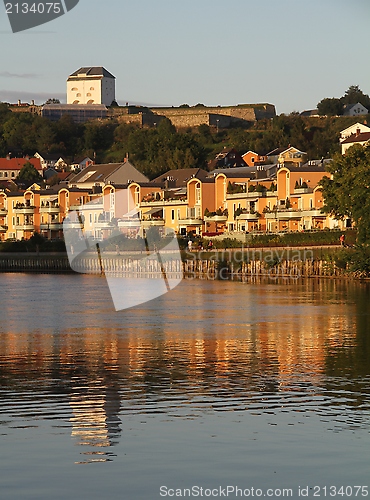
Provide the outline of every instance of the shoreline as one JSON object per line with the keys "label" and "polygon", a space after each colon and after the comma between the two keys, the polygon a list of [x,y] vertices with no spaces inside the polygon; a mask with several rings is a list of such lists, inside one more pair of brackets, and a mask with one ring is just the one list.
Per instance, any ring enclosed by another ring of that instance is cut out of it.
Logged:
{"label": "shoreline", "polygon": [[99,275],[115,275],[125,277],[142,277],[161,278],[163,271],[170,276],[181,274],[189,279],[199,278],[204,279],[240,279],[254,277],[295,279],[315,277],[336,278],[362,280],[370,279],[365,276],[357,276],[346,269],[337,266],[334,259],[329,259],[322,255],[324,251],[334,246],[316,247],[273,247],[218,249],[210,251],[181,251],[181,260],[168,258],[165,262],[165,271],[154,253],[152,258],[142,258],[144,252],[107,252],[98,260],[94,254],[86,254],[77,260],[72,270],[69,262],[67,253],[62,252],[28,253],[0,253],[0,272],[65,273],[83,273]]}

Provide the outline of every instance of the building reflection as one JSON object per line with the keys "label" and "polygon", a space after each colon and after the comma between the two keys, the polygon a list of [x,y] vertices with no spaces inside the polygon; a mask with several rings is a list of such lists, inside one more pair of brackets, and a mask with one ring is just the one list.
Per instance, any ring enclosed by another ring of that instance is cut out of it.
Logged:
{"label": "building reflection", "polygon": [[[352,384],[353,390],[348,396],[356,406],[370,396],[358,390],[359,375],[369,377],[368,357],[370,350],[367,316],[368,296],[349,283],[320,280],[303,282],[297,294],[297,285],[285,287],[284,294],[272,293],[270,289],[262,286],[251,288],[248,299],[235,304],[235,295],[229,296],[216,286],[213,294],[194,287],[193,294],[178,309],[163,307],[156,321],[128,326],[91,330],[20,333],[0,332],[0,366],[5,382],[13,390],[35,392],[42,387],[43,395],[59,393],[68,399],[71,411],[70,421],[74,443],[82,448],[82,462],[113,460],[115,446],[122,436],[122,422],[127,413],[153,411],[153,405],[159,401],[172,410],[196,401],[215,401],[219,407],[227,409],[233,397],[246,409],[250,403],[263,407],[266,395],[307,391],[312,394],[332,387],[331,377],[346,377],[347,387]],[[147,317],[150,311],[133,310],[132,314]],[[353,372],[353,380],[347,375]]]}

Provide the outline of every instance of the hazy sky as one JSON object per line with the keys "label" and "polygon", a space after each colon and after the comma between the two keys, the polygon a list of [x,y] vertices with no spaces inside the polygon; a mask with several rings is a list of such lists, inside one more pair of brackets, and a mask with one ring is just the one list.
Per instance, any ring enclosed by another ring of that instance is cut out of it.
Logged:
{"label": "hazy sky", "polygon": [[116,76],[116,96],[120,105],[126,102],[156,105],[178,105],[182,104],[231,105],[242,103],[268,102],[275,104],[278,114],[314,108],[323,97],[340,97],[350,85],[359,85],[363,92],[370,94],[369,34],[370,0],[129,0],[80,0],[79,4],[67,14],[43,26],[13,35],[2,1],[0,5],[0,100],[14,102],[20,99],[30,101],[33,97],[39,105],[48,97],[57,97],[65,101],[66,83],[67,76],[82,66],[103,66]]}

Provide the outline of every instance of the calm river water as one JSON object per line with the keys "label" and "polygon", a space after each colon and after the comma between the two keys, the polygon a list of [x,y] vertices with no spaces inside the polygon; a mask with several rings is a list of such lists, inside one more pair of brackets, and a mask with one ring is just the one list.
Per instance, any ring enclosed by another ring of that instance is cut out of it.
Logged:
{"label": "calm river water", "polygon": [[0,499],[152,499],[176,496],[205,496],[234,498],[260,496],[300,498],[315,497],[363,498],[370,487],[370,285],[336,280],[317,280],[247,283],[227,281],[184,280],[175,290],[144,305],[115,313],[104,278],[80,275],[2,274],[0,291],[1,305],[0,336]]}

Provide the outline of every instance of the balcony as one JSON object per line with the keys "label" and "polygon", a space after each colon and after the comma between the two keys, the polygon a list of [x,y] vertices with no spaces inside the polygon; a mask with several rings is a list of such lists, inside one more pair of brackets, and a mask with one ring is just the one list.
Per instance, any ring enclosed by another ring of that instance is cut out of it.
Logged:
{"label": "balcony", "polygon": [[165,223],[164,219],[160,218],[149,218],[145,219],[142,219],[141,221],[141,225],[145,228],[153,226],[159,227],[163,227],[165,224]]}
{"label": "balcony", "polygon": [[269,220],[283,220],[296,219],[304,217],[321,217],[325,218],[326,214],[322,213],[320,209],[313,208],[308,210],[296,209],[282,209],[265,213],[265,218]]}
{"label": "balcony", "polygon": [[4,225],[1,225],[0,223],[0,233],[6,233],[8,229],[8,226]]}
{"label": "balcony", "polygon": [[74,221],[68,220],[65,219],[62,225],[63,229],[76,229],[83,230],[84,228],[84,226],[83,222],[78,221]]}
{"label": "balcony", "polygon": [[35,211],[35,207],[33,206],[16,206],[14,209],[14,213],[16,214],[33,215]]}
{"label": "balcony", "polygon": [[132,219],[124,219],[118,220],[118,228],[126,228],[131,229],[129,228],[136,229],[140,228],[141,224],[139,219],[138,218],[134,218]]}
{"label": "balcony", "polygon": [[213,216],[205,216],[204,219],[205,222],[212,222],[223,223],[227,221],[228,217],[227,215],[215,215]]}
{"label": "balcony", "polygon": [[24,224],[16,224],[15,227],[17,231],[34,231],[35,229],[35,227],[33,223],[28,223]]}
{"label": "balcony", "polygon": [[300,187],[298,188],[294,188],[294,194],[303,194],[312,193],[313,191],[314,190],[308,187]]}
{"label": "balcony", "polygon": [[243,213],[237,216],[236,219],[238,221],[258,221],[260,216],[257,212],[250,212],[246,213]]}
{"label": "balcony", "polygon": [[203,224],[203,220],[198,218],[187,218],[185,219],[179,219],[178,223],[179,225],[188,226],[202,226]]}
{"label": "balcony", "polygon": [[59,205],[51,205],[49,206],[41,206],[40,209],[40,213],[57,214],[59,214],[60,210],[60,209]]}
{"label": "balcony", "polygon": [[40,224],[40,230],[46,231],[45,230],[51,231],[62,230],[63,228],[63,224],[59,222],[49,222],[51,223],[46,223]]}
{"label": "balcony", "polygon": [[266,190],[262,191],[253,191],[237,193],[228,193],[227,195],[227,199],[246,199],[257,198],[272,197],[276,197],[276,191],[273,191]]}
{"label": "balcony", "polygon": [[4,208],[0,208],[0,216],[6,216],[8,214],[8,210],[7,209],[3,207]]}

